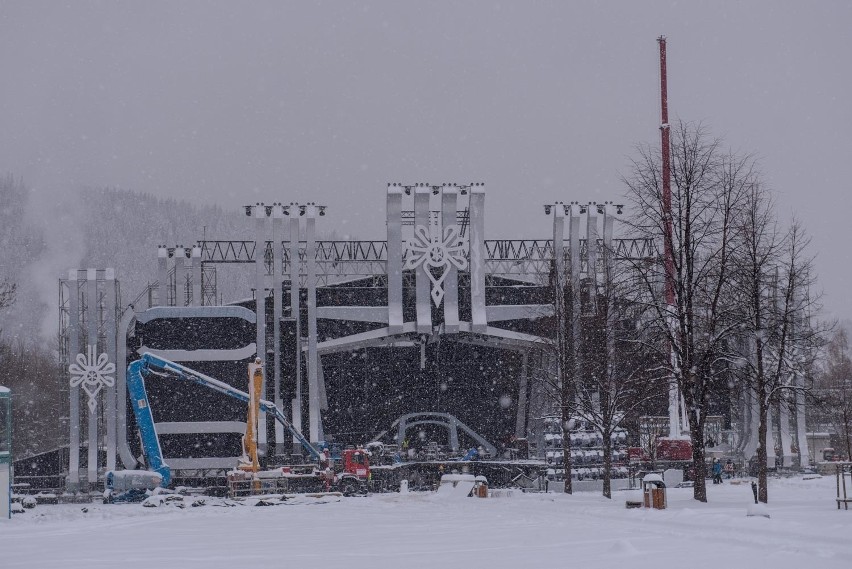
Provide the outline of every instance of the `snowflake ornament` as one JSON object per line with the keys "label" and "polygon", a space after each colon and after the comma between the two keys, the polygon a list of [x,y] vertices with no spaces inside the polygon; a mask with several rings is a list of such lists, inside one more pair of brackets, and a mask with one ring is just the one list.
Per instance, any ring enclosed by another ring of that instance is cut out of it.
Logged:
{"label": "snowflake ornament", "polygon": [[104,353],[97,354],[95,346],[90,344],[87,351],[88,356],[78,352],[75,363],[70,364],[68,370],[71,376],[70,383],[71,387],[81,386],[88,396],[88,404],[90,411],[94,412],[97,405],[96,395],[105,387],[111,387],[116,383],[113,375],[116,369],[115,364],[108,361],[108,355]]}
{"label": "snowflake ornament", "polygon": [[[443,284],[451,264],[459,270],[467,269],[468,263],[465,252],[465,245],[460,239],[460,233],[457,225],[450,225],[443,228],[443,236],[437,224],[430,224],[428,228],[421,225],[416,226],[414,230],[414,237],[407,242],[408,254],[404,269],[415,269],[422,265],[432,284],[431,296],[436,307],[439,306],[444,296]],[[439,275],[436,277],[432,269],[438,269]]]}

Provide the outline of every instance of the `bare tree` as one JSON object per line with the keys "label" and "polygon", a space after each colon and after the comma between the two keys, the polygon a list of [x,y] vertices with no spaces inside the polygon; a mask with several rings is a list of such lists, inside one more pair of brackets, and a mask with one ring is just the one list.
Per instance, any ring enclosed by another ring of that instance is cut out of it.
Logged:
{"label": "bare tree", "polygon": [[575,376],[574,324],[576,317],[573,309],[578,299],[572,290],[570,282],[565,276],[557,273],[558,264],[554,263],[554,269],[551,273],[551,289],[553,293],[552,342],[548,350],[556,359],[556,374],[546,387],[559,408],[562,437],[564,492],[570,495],[573,491],[572,482],[572,454],[570,433],[577,410],[575,391]]}
{"label": "bare tree", "polygon": [[642,453],[642,459],[647,458],[651,470],[656,470],[657,453],[659,446],[659,439],[664,438],[667,433],[668,422],[668,417],[652,416],[643,416],[639,417],[638,430],[638,440],[640,452]]}
{"label": "bare tree", "polygon": [[[719,140],[710,138],[701,126],[678,122],[672,125],[671,148],[672,207],[670,218],[662,206],[661,162],[659,154],[647,147],[639,149],[639,158],[633,161],[632,173],[625,180],[634,209],[632,228],[640,236],[655,238],[660,260],[665,257],[664,243],[668,243],[673,264],[672,275],[675,301],[670,305],[661,293],[662,263],[633,265],[641,281],[635,301],[645,303],[650,310],[651,324],[660,339],[655,346],[672,382],[676,384],[685,401],[695,474],[694,499],[706,502],[704,431],[709,399],[719,374],[718,360],[725,357],[727,340],[736,333],[738,320],[736,308],[731,302],[731,272],[738,245],[735,222],[744,198],[744,179],[750,174],[751,160],[722,154]],[[671,239],[661,239],[670,230]]]}
{"label": "bare tree", "polygon": [[587,346],[583,353],[584,378],[575,382],[578,414],[602,436],[603,472],[603,495],[611,499],[612,462],[613,452],[612,444],[613,436],[627,418],[634,415],[651,400],[662,396],[659,378],[649,375],[648,362],[657,355],[648,348],[649,344],[641,340],[644,307],[631,302],[627,293],[631,282],[624,278],[628,273],[616,270],[611,251],[604,250],[604,272],[602,281],[595,287],[596,300],[592,317],[584,320],[582,336],[587,340]]}
{"label": "bare tree", "polygon": [[14,303],[16,292],[16,284],[4,281],[0,283],[0,309],[6,308],[10,306]]}
{"label": "bare tree", "polygon": [[759,416],[758,427],[758,443],[756,455],[758,472],[758,499],[765,504],[768,500],[767,473],[769,415],[772,409],[789,403],[791,392],[804,387],[795,384],[795,375],[805,371],[806,356],[819,338],[819,331],[811,326],[809,315],[815,310],[814,300],[808,292],[812,283],[812,259],[805,254],[809,240],[798,223],[794,221],[787,231],[781,231],[775,218],[772,198],[755,177],[749,185],[740,220],[739,238],[743,241],[736,263],[735,280],[738,284],[743,318],[741,328],[744,336],[739,344],[742,350],[740,356],[743,363],[739,368],[744,375],[744,387],[756,403]]}
{"label": "bare tree", "polygon": [[13,443],[15,458],[24,458],[57,448],[61,444],[62,434],[60,419],[62,413],[60,389],[54,388],[64,380],[64,375],[53,352],[38,342],[27,342],[17,337],[13,342],[3,342],[0,346],[0,384],[10,388],[13,393],[13,431],[15,435]]}
{"label": "bare tree", "polygon": [[[16,296],[16,284],[5,281],[0,282],[0,310],[10,307],[14,303]],[[0,334],[2,334],[2,326],[0,326]]]}
{"label": "bare tree", "polygon": [[852,459],[852,360],[847,331],[840,327],[832,336],[826,347],[826,355],[823,369],[818,378],[815,390],[822,412],[840,439],[844,448],[846,461]]}

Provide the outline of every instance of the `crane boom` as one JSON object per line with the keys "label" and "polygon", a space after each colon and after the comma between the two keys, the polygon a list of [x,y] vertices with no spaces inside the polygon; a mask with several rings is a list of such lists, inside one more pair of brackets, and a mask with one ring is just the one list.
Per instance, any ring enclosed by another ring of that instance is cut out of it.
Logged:
{"label": "crane boom", "polygon": [[[162,453],[145,386],[145,378],[154,375],[192,382],[247,403],[251,401],[249,393],[234,388],[226,383],[176,363],[146,352],[140,359],[131,363],[127,371],[127,385],[141,438],[143,447],[150,469],[163,475],[163,487],[170,483],[171,475],[170,467],[163,460]],[[281,410],[271,401],[260,399],[259,406],[261,410],[271,415],[292,434],[315,460],[319,461],[323,456],[287,419]]]}

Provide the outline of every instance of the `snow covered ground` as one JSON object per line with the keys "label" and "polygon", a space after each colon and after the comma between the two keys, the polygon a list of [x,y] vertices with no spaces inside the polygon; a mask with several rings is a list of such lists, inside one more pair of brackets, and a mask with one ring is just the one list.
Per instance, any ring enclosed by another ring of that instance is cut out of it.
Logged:
{"label": "snow covered ground", "polygon": [[793,479],[771,481],[769,518],[745,516],[753,495],[748,484],[709,486],[709,504],[698,504],[691,499],[691,489],[669,489],[669,509],[664,511],[626,510],[623,491],[610,502],[594,494],[515,494],[510,498],[446,500],[433,493],[391,494],[267,507],[174,507],[144,508],[139,505],[88,505],[85,513],[80,505],[39,506],[0,525],[0,565],[3,569],[54,567],[71,569],[176,567],[180,569],[240,567],[407,568],[525,568],[529,567],[732,568],[746,567],[797,568],[852,568],[852,511],[836,510],[834,477],[813,480]]}

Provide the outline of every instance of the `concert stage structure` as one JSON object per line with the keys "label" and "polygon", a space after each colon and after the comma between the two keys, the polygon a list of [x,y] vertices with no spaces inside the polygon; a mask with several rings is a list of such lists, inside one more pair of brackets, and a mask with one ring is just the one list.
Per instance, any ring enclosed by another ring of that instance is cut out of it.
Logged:
{"label": "concert stage structure", "polygon": [[[596,287],[608,261],[659,262],[651,240],[615,238],[615,225],[622,207],[611,203],[555,203],[544,206],[552,227],[550,234],[534,240],[485,239],[484,184],[389,184],[386,195],[387,233],[385,241],[318,240],[318,232],[333,229],[333,208],[315,204],[255,204],[244,208],[257,237],[251,241],[201,240],[191,247],[163,246],[157,250],[158,270],[148,286],[123,282],[123,290],[141,291],[126,309],[119,302],[118,276],[111,270],[72,270],[60,284],[60,353],[69,370],[69,455],[66,485],[70,491],[94,489],[103,470],[140,468],[140,448],[127,394],[126,365],[147,351],[245,389],[247,364],[260,356],[266,367],[264,391],[312,443],[364,444],[403,416],[452,416],[495,445],[512,438],[526,438],[534,418],[556,409],[547,387],[554,375],[554,291],[569,284],[573,290]],[[151,379],[147,389],[165,457],[174,470],[204,475],[233,468],[241,451],[241,437],[245,430],[245,406],[193,384],[175,385],[164,379]],[[270,463],[288,460],[298,447],[276,422],[260,421],[258,447]],[[216,269],[227,264],[243,266],[254,284],[240,300],[220,301]],[[421,437],[446,444],[474,444],[439,420],[412,422]]]}

